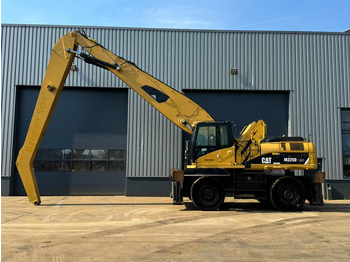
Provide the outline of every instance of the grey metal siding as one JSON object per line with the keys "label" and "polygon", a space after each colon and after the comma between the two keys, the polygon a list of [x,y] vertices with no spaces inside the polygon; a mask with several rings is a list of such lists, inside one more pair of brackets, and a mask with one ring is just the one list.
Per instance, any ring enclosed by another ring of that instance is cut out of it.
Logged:
{"label": "grey metal siding", "polygon": [[185,94],[187,96],[206,109],[209,114],[217,121],[233,121],[235,124],[235,133],[238,135],[241,130],[252,122],[263,119],[267,125],[267,138],[279,137],[288,134],[288,99],[289,95],[288,92],[282,91],[277,91],[273,92],[269,91],[228,91],[224,90],[220,91],[192,90],[186,90]]}
{"label": "grey metal siding", "polygon": [[[328,179],[342,179],[340,120],[339,107],[350,107],[350,61],[349,34],[334,33],[260,32],[184,30],[158,30],[88,27],[85,32],[115,53],[133,61],[146,71],[178,90],[189,89],[222,90],[279,90],[290,91],[289,118],[289,135],[308,137],[317,145],[319,156],[325,158],[324,167]],[[15,85],[38,85],[42,81],[51,48],[61,35],[75,28],[71,27],[43,26],[20,26],[2,25],[2,153],[2,176],[9,176],[13,160],[8,157],[12,153]],[[181,132],[133,92],[129,91],[128,126],[128,158],[127,177],[167,177],[170,168],[181,166]],[[124,87],[126,86],[109,73],[76,60],[79,71],[70,74],[66,83],[70,86],[89,86]],[[238,68],[238,75],[230,75],[230,68]]]}

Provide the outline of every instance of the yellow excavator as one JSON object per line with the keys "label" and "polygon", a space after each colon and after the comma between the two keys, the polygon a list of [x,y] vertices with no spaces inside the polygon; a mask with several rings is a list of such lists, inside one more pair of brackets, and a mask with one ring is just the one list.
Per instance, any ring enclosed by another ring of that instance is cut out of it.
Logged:
{"label": "yellow excavator", "polygon": [[[72,31],[60,38],[53,48],[51,56],[24,144],[19,153],[16,161],[16,165],[30,202],[38,206],[41,201],[33,166],[33,162],[60,95],[74,59],[79,58],[88,63],[110,71],[124,82],[173,123],[186,132],[192,135],[192,139],[186,142],[184,170],[172,169],[170,176],[172,183],[172,196],[174,204],[182,204],[184,196],[190,198],[196,207],[202,210],[216,210],[222,207],[225,197],[231,195],[236,198],[254,198],[279,210],[300,210],[303,206],[306,199],[313,205],[322,205],[323,201],[321,189],[321,185],[325,179],[325,173],[315,171],[317,167],[317,154],[313,144],[300,137],[283,137],[266,140],[266,124],[261,120],[251,123],[242,130],[239,136],[234,136],[233,122],[217,122],[202,108],[189,98],[137,67],[134,63],[114,54],[81,31]],[[296,177],[294,170],[306,170],[305,175]],[[76,51],[80,45],[81,52]]]}

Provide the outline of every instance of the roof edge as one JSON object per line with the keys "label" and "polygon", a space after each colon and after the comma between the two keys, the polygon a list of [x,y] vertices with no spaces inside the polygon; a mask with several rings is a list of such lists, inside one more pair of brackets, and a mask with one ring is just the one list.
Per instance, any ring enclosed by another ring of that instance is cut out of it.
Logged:
{"label": "roof edge", "polygon": [[76,25],[59,25],[37,24],[18,24],[2,23],[1,26],[4,27],[6,26],[11,27],[37,27],[60,28],[66,28],[89,29],[96,29],[119,30],[123,30],[146,31],[163,31],[186,32],[199,32],[222,33],[258,33],[281,34],[324,34],[341,35],[345,35],[349,34],[350,29],[342,32],[337,32],[315,31],[291,31],[257,30],[233,30],[199,29],[185,29],[163,28],[154,28],[132,27],[124,27],[102,26],[98,26]]}

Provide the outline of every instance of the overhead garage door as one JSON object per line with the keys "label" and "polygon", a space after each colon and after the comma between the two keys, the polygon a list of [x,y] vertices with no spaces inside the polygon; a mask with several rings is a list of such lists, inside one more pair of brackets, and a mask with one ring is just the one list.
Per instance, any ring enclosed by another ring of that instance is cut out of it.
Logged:
{"label": "overhead garage door", "polygon": [[240,132],[242,128],[253,121],[264,120],[267,125],[267,138],[271,138],[288,134],[288,114],[289,92],[259,91],[204,91],[186,90],[185,94],[200,105],[217,121],[232,121],[237,125],[236,132]]}
{"label": "overhead garage door", "polygon": [[[41,195],[125,195],[125,162],[126,150],[128,94],[126,89],[80,88],[73,88],[65,87],[60,98],[36,157],[34,164],[38,184]],[[23,144],[40,88],[18,87],[17,92],[16,133],[16,157]],[[16,169],[14,179],[14,195],[25,195],[22,183]]]}

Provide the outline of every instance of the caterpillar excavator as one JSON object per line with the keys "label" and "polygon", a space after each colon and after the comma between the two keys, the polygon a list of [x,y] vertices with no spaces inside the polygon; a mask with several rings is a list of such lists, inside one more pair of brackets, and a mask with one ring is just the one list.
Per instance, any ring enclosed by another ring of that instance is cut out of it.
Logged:
{"label": "caterpillar excavator", "polygon": [[[202,210],[217,210],[222,206],[226,196],[232,196],[236,198],[254,198],[279,210],[300,210],[303,206],[306,199],[313,205],[322,205],[323,201],[321,189],[321,185],[325,179],[325,173],[314,171],[317,167],[317,156],[315,146],[301,137],[282,137],[269,140],[265,139],[267,127],[263,120],[252,123],[245,127],[238,136],[234,135],[232,122],[217,122],[201,107],[189,98],[137,67],[134,63],[114,54],[81,31],[72,31],[60,38],[53,48],[45,76],[43,80],[37,102],[24,144],[19,153],[16,161],[16,165],[30,202],[38,206],[41,201],[33,166],[33,162],[62,90],[66,79],[75,58],[81,59],[88,63],[110,71],[119,78],[179,128],[192,135],[191,141],[186,141],[184,170],[172,169],[169,177],[172,181],[172,190],[171,194],[174,204],[183,204],[183,197],[188,197],[196,207]],[[295,170],[310,171],[301,176],[295,175]],[[80,45],[81,52],[77,51]]]}

